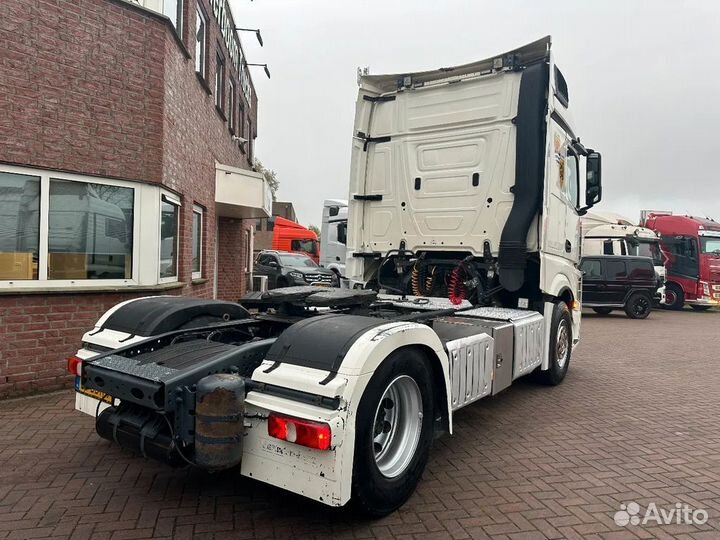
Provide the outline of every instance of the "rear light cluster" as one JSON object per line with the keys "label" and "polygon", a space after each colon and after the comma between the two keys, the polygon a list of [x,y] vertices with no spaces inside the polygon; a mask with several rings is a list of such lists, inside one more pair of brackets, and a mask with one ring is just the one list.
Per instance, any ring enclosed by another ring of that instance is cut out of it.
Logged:
{"label": "rear light cluster", "polygon": [[268,434],[272,437],[311,448],[322,450],[329,450],[331,442],[331,429],[329,425],[325,423],[317,422],[271,413],[268,418]]}
{"label": "rear light cluster", "polygon": [[82,364],[82,359],[76,356],[70,356],[67,361],[67,371],[72,375],[77,376],[81,376]]}

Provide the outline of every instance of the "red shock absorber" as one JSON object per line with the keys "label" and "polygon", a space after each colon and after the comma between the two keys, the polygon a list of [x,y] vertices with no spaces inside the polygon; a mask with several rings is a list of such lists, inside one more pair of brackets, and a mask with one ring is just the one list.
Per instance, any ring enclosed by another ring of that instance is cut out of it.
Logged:
{"label": "red shock absorber", "polygon": [[448,291],[448,299],[455,305],[459,305],[467,298],[467,292],[461,275],[462,269],[460,265],[452,271],[449,282]]}

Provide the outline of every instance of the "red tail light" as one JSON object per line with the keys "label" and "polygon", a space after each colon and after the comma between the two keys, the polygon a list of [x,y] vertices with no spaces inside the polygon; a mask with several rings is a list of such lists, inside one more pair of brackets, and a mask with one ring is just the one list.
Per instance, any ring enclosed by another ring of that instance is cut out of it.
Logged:
{"label": "red tail light", "polygon": [[75,376],[81,376],[82,363],[82,359],[76,356],[70,356],[67,361],[67,371],[71,374]]}
{"label": "red tail light", "polygon": [[279,415],[275,413],[271,413],[268,418],[268,433],[271,437],[312,448],[323,450],[329,450],[331,441],[331,429],[328,424]]}

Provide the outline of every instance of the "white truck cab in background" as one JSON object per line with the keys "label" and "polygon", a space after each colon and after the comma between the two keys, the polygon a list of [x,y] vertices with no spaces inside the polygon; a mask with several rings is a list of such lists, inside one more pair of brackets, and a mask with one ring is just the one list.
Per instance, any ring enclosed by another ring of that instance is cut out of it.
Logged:
{"label": "white truck cab in background", "polygon": [[329,199],[324,201],[323,208],[321,232],[320,265],[336,272],[339,277],[345,277],[345,268],[347,233],[347,200],[339,199]]}

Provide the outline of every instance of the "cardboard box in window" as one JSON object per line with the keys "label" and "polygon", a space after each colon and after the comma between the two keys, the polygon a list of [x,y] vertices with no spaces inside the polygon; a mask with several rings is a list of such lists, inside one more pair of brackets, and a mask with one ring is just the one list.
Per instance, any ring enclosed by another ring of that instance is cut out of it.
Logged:
{"label": "cardboard box in window", "polygon": [[32,253],[18,252],[0,252],[0,280],[26,280],[33,279],[33,266]]}
{"label": "cardboard box in window", "polygon": [[48,266],[48,279],[87,279],[87,255],[84,253],[49,253]]}

